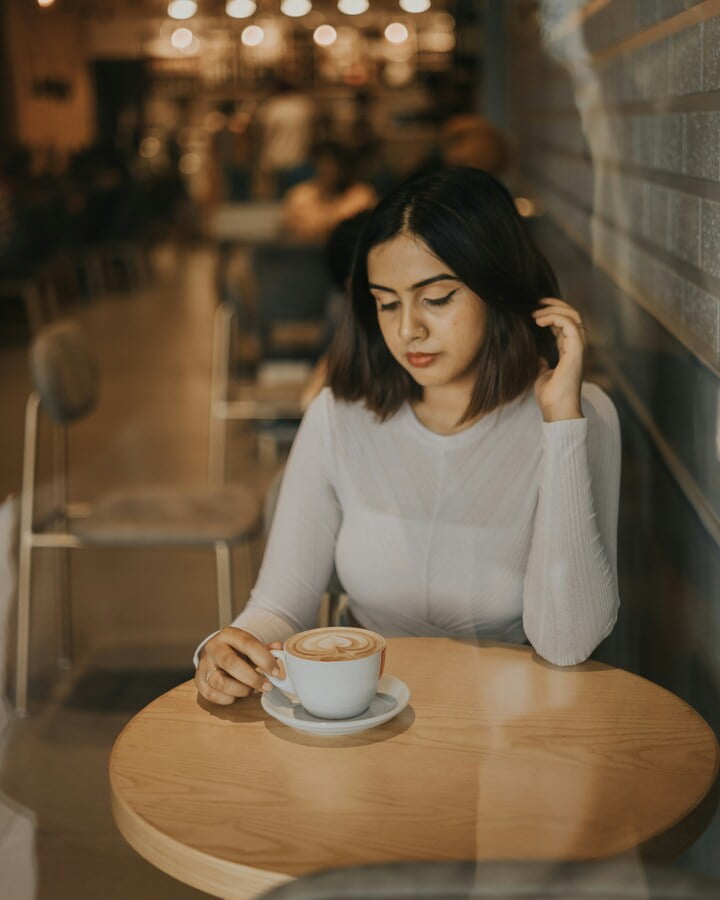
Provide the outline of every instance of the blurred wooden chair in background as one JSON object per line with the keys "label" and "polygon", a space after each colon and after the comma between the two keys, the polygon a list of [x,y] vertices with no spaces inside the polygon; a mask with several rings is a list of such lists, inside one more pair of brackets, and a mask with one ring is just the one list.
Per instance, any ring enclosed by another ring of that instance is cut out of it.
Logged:
{"label": "blurred wooden chair in background", "polygon": [[[261,528],[261,503],[256,493],[241,486],[221,489],[187,486],[147,486],[117,490],[85,504],[69,502],[67,483],[67,426],[89,415],[98,400],[98,364],[76,325],[70,322],[58,322],[41,331],[31,347],[31,371],[35,391],[27,398],[20,528],[16,680],[16,708],[19,715],[26,713],[30,640],[31,584],[33,550],[52,547],[58,555],[60,661],[68,663],[72,657],[72,632],[68,550],[95,547],[205,547],[213,550],[216,556],[218,619],[220,628],[233,620],[231,548],[237,544],[244,548],[245,577],[249,588],[255,572],[251,544]],[[40,409],[53,425],[54,499],[52,512],[41,517],[36,512],[36,476]]]}
{"label": "blurred wooden chair in background", "polygon": [[[330,280],[321,247],[298,245],[268,244],[253,248],[251,255],[252,301],[243,292],[235,301],[219,304],[215,314],[213,333],[210,421],[209,475],[211,483],[218,484],[225,481],[227,464],[227,423],[232,420],[265,424],[267,430],[259,429],[261,451],[269,462],[276,457],[276,445],[281,440],[290,441],[303,412],[301,398],[307,379],[327,340],[326,308],[330,289]],[[242,380],[235,375],[234,342],[238,334],[256,335],[259,356],[255,378]]]}

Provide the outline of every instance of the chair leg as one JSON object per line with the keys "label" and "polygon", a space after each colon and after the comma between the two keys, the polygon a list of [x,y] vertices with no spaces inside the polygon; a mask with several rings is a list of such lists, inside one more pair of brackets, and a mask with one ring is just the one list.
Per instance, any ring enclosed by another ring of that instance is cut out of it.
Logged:
{"label": "chair leg", "polygon": [[58,646],[59,650],[58,665],[65,669],[70,668],[74,657],[73,636],[73,623],[70,567],[70,551],[66,549],[58,549],[56,553],[56,586],[58,601]]}
{"label": "chair leg", "polygon": [[227,423],[226,419],[215,416],[211,413],[209,451],[209,484],[214,485],[223,485],[226,481],[227,431]]}
{"label": "chair leg", "polygon": [[215,545],[216,559],[219,627],[224,627],[232,622],[232,563],[231,546],[225,542],[218,542]]}
{"label": "chair leg", "polygon": [[20,717],[24,717],[27,712],[30,623],[30,609],[32,562],[31,554],[32,548],[29,540],[21,538],[19,561],[18,587],[16,664],[15,703],[16,714]]}

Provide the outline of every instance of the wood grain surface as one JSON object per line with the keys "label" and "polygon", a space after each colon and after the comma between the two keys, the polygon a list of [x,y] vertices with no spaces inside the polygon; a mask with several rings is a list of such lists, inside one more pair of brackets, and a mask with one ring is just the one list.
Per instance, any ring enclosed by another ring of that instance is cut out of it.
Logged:
{"label": "wood grain surface", "polygon": [[405,637],[388,641],[387,671],[408,683],[411,705],[395,719],[374,730],[350,736],[320,737],[294,731],[265,714],[258,697],[216,708],[199,699],[191,681],[163,695],[138,714],[120,734],[109,761],[113,808],[119,830],[139,853],[168,874],[217,896],[248,898],[293,876],[328,867],[398,860],[526,859],[572,860],[605,858],[634,851],[666,858],[680,851],[699,834],[712,811],[719,759],[717,738],[701,717],[675,695],[630,673],[594,662],[562,669],[544,662],[529,647]]}

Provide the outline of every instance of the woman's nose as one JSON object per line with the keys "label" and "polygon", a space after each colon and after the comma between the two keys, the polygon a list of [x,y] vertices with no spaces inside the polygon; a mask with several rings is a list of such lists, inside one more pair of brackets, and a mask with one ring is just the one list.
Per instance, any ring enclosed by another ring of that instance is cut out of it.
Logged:
{"label": "woman's nose", "polygon": [[422,319],[412,307],[406,307],[402,313],[400,321],[399,336],[404,342],[408,343],[427,334],[427,330],[423,323]]}

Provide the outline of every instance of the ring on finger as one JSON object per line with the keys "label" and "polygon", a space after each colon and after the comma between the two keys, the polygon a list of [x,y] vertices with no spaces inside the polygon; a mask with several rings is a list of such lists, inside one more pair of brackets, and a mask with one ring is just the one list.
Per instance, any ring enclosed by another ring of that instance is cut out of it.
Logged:
{"label": "ring on finger", "polygon": [[210,687],[210,679],[213,674],[218,671],[218,667],[212,666],[208,671],[203,677],[204,682]]}

